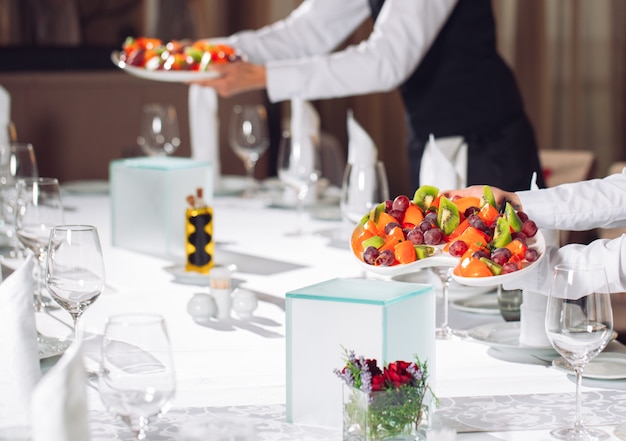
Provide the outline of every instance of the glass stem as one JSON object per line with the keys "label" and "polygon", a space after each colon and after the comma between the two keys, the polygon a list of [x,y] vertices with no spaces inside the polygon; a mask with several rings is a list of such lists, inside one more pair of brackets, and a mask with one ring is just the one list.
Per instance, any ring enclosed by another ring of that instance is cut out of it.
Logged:
{"label": "glass stem", "polygon": [[42,313],[45,309],[45,304],[43,300],[43,294],[45,287],[45,281],[44,277],[45,273],[45,255],[39,254],[37,257],[37,265],[34,270],[36,273],[35,281],[36,279],[36,285],[34,295],[34,302],[35,310]]}
{"label": "glass stem", "polygon": [[582,373],[583,369],[582,366],[575,366],[574,368],[576,380],[576,403],[575,420],[574,427],[582,427],[583,423],[582,424],[581,407],[581,396],[580,392],[582,381]]}
{"label": "glass stem", "polygon": [[304,207],[305,201],[308,191],[308,187],[304,186],[301,186],[297,194],[297,234],[302,235],[304,231],[303,229],[304,219]]}
{"label": "glass stem", "polygon": [[449,290],[450,280],[446,272],[445,280],[442,280],[443,284],[443,321],[440,328],[448,328],[448,315],[449,313],[448,308],[448,304]]}

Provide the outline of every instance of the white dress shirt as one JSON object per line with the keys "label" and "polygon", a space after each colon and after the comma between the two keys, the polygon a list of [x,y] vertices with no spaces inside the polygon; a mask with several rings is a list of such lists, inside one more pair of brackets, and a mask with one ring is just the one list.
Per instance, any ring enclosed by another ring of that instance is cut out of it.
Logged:
{"label": "white dress shirt", "polygon": [[429,48],[458,0],[386,0],[369,37],[361,43],[336,52],[332,52],[362,23],[372,14],[367,0],[306,0],[285,19],[255,31],[245,31],[232,35],[227,41],[247,56],[250,62],[265,65],[267,70],[267,89],[270,100],[274,102],[295,98],[307,100],[348,96],[392,90],[401,84],[415,69]]}
{"label": "white dress shirt", "polygon": [[[603,179],[596,179],[563,185],[538,191],[527,191],[517,192],[524,211],[540,228],[570,230],[584,230],[596,228],[613,228],[626,226],[626,168],[621,173],[611,175]],[[546,294],[549,292],[552,267],[560,263],[604,263],[611,292],[626,292],[626,246],[625,235],[613,239],[598,239],[588,245],[571,244],[558,248],[550,248],[538,268],[538,278],[528,277],[519,279],[520,287]]]}

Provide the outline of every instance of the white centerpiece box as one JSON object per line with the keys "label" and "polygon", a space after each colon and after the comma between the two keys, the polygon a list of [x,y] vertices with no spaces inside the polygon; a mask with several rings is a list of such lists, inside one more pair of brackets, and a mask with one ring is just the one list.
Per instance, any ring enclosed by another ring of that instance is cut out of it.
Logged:
{"label": "white centerpiece box", "polygon": [[412,361],[417,354],[421,361],[427,361],[430,378],[429,382],[435,393],[435,296],[432,286],[394,281],[359,279],[333,279],[286,293],[286,387],[287,421],[291,423],[338,428],[342,428],[342,380],[336,376],[333,369],[341,369],[345,364],[343,348],[354,351],[356,355],[379,360],[379,367],[395,360]]}
{"label": "white centerpiece box", "polygon": [[204,201],[210,205],[212,201],[213,189],[213,173],[211,163],[182,157],[141,157],[111,161],[109,169],[112,222],[112,244],[122,248],[179,262],[185,262],[185,235],[186,209],[190,207],[186,198],[190,195],[196,196],[196,188],[202,187]]}

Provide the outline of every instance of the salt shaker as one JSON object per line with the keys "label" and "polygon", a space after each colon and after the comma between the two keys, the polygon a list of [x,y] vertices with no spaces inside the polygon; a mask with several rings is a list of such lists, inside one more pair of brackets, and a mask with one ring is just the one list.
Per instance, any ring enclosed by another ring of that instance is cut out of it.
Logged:
{"label": "salt shaker", "polygon": [[217,305],[217,319],[225,319],[230,318],[232,303],[232,293],[230,272],[229,268],[215,267],[210,271],[210,281],[211,293]]}
{"label": "salt shaker", "polygon": [[215,316],[217,311],[217,307],[215,301],[211,295],[204,293],[197,293],[192,296],[187,305],[187,311],[192,317],[195,322],[200,323],[205,323]]}
{"label": "salt shaker", "polygon": [[233,291],[232,296],[232,305],[233,309],[237,315],[241,318],[247,318],[251,317],[253,312],[257,309],[257,298],[255,294],[251,291],[242,288],[238,288]]}

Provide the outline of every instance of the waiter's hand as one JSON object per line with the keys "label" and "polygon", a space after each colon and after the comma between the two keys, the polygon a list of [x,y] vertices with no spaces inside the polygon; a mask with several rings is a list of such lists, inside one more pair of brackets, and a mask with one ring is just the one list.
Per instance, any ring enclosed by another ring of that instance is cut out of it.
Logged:
{"label": "waiter's hand", "polygon": [[219,95],[223,97],[230,97],[237,94],[250,91],[266,89],[266,70],[264,66],[241,61],[226,63],[217,63],[209,65],[209,70],[218,74],[219,76],[215,78],[194,82],[196,84],[214,88]]}

